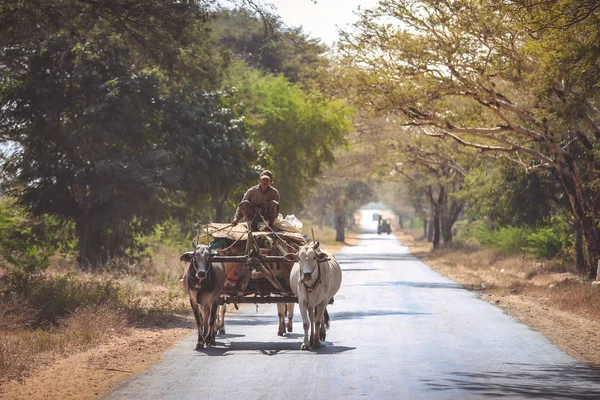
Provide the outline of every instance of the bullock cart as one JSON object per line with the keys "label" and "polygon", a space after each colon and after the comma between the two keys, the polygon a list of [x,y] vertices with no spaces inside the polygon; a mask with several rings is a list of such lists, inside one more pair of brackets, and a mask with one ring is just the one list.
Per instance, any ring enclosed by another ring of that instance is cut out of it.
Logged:
{"label": "bullock cart", "polygon": [[274,303],[297,303],[298,299],[290,288],[289,279],[292,267],[297,258],[298,249],[307,243],[304,237],[301,233],[281,231],[262,231],[250,232],[244,223],[233,227],[229,224],[209,223],[204,232],[213,238],[210,262],[218,262],[223,263],[229,277],[234,276],[236,280],[226,282],[221,293],[218,303],[223,304],[253,303],[257,304]]}

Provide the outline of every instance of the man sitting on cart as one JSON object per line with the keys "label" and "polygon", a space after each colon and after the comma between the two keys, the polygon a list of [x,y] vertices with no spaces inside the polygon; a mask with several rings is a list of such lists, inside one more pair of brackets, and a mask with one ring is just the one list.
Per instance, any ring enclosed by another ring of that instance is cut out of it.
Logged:
{"label": "man sitting on cart", "polygon": [[271,228],[278,215],[279,209],[279,192],[271,185],[273,181],[273,173],[267,169],[261,172],[259,179],[259,184],[248,189],[237,209],[231,224],[233,226],[237,225],[242,216],[249,222],[249,229],[252,231],[258,231],[258,225],[264,218]]}

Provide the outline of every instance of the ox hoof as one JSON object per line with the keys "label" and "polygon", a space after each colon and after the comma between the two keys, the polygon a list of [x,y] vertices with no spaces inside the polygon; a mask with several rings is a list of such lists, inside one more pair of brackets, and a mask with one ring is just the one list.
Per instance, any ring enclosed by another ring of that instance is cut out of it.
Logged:
{"label": "ox hoof", "polygon": [[278,336],[284,336],[284,331],[280,331],[282,330],[278,331]]}
{"label": "ox hoof", "polygon": [[204,344],[202,343],[197,343],[196,347],[195,348],[196,351],[204,349]]}
{"label": "ox hoof", "polygon": [[217,334],[221,335],[225,335],[226,334],[225,329],[219,329],[217,332]]}
{"label": "ox hoof", "polygon": [[287,328],[287,332],[289,332],[289,333],[293,332],[293,328],[292,326],[288,326]]}
{"label": "ox hoof", "polygon": [[307,343],[303,343],[301,346],[301,350],[309,350],[310,347]]}

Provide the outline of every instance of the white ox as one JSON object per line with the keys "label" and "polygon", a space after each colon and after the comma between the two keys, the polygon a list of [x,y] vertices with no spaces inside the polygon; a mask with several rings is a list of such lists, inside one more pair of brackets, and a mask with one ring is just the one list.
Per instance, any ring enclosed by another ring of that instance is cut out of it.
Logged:
{"label": "white ox", "polygon": [[[301,349],[306,351],[311,347],[316,348],[320,347],[320,341],[324,341],[326,334],[325,319],[328,319],[326,308],[330,300],[340,288],[342,280],[342,273],[340,265],[332,254],[322,250],[318,253],[319,242],[303,246],[298,250],[298,261],[294,264],[290,276],[290,285],[293,292],[297,296],[305,334]],[[308,337],[309,322],[310,324],[310,342]]]}

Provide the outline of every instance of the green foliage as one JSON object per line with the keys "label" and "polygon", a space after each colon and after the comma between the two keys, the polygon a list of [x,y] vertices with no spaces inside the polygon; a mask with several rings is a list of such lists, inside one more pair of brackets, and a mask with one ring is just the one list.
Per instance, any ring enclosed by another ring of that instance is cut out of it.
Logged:
{"label": "green foliage", "polygon": [[[362,10],[353,30],[345,33],[339,47],[341,59],[335,70],[335,88],[369,111],[379,114],[392,114],[401,124],[416,127],[420,133],[452,140],[499,158],[508,159],[526,171],[545,170],[553,172],[533,177],[514,176],[507,186],[512,192],[510,198],[520,201],[515,204],[498,192],[486,203],[484,190],[479,197],[481,215],[496,217],[503,223],[520,224],[519,217],[528,217],[527,225],[545,224],[554,212],[550,203],[556,200],[568,203],[585,239],[585,259],[590,277],[595,275],[600,249],[599,153],[598,112],[600,66],[598,46],[600,35],[597,2],[578,0],[552,1],[515,0],[501,2],[487,0],[477,1],[422,0],[397,1],[381,0],[374,8]],[[552,186],[561,187],[562,195],[557,197]],[[500,206],[499,215],[493,216],[495,205]]]}
{"label": "green foliage", "polygon": [[[0,36],[2,49],[0,63],[5,66],[0,84],[0,101],[8,106],[0,108],[0,131],[2,138],[14,144],[15,151],[6,157],[2,170],[7,176],[4,188],[36,215],[53,214],[65,223],[75,223],[81,264],[105,264],[110,258],[136,255],[142,247],[137,238],[153,231],[154,225],[182,206],[182,191],[192,200],[208,189],[211,171],[239,171],[254,153],[248,141],[241,110],[229,94],[217,91],[224,61],[208,32],[208,14],[204,4],[195,2],[179,3],[157,0],[142,3],[130,0],[114,0],[99,2],[49,0],[40,5],[21,2],[2,8]],[[225,179],[235,185],[239,180],[220,174],[214,181]]]}
{"label": "green foliage", "polygon": [[324,165],[333,163],[333,147],[343,143],[343,134],[351,128],[351,110],[342,103],[324,98],[281,76],[266,75],[242,66],[249,74],[238,77],[235,62],[229,74],[230,53],[218,44],[219,40],[252,65],[298,80],[314,71],[324,49],[317,41],[310,40],[297,29],[288,29],[277,23],[272,36],[261,38],[258,34],[259,20],[244,12],[226,12],[213,24],[211,2],[173,2],[169,0],[111,0],[100,2],[77,0],[45,0],[40,3],[14,2],[0,8],[0,63],[3,67],[0,89],[0,140],[12,149],[2,155],[2,189],[37,217],[53,216],[53,222],[73,229],[81,265],[106,265],[110,259],[139,256],[147,243],[140,238],[154,234],[156,225],[173,217],[185,221],[223,220],[261,168],[274,168],[283,199],[282,212],[299,207],[304,186],[312,184]]}
{"label": "green foliage", "polygon": [[485,247],[496,249],[506,254],[516,254],[521,253],[524,248],[528,245],[528,236],[531,232],[531,230],[527,228],[513,227],[503,227],[497,230],[491,230],[486,224],[479,224],[473,231],[473,236]]}
{"label": "green foliage", "polygon": [[191,231],[187,232],[182,231],[182,225],[173,219],[169,219],[160,224],[156,225],[154,231],[150,234],[141,238],[140,241],[146,248],[147,255],[152,257],[155,252],[165,250],[163,249],[176,250],[180,250],[190,247],[195,233]]}
{"label": "green foliage", "polygon": [[274,171],[274,185],[281,193],[281,213],[297,213],[307,187],[315,184],[315,179],[322,171],[323,165],[331,165],[334,160],[334,148],[345,143],[344,134],[352,129],[353,109],[338,100],[330,100],[315,92],[307,92],[298,84],[292,84],[283,76],[263,75],[258,71],[238,65],[234,75],[229,77],[228,83],[239,88],[241,97],[248,106],[249,122],[256,133],[256,139],[260,143],[262,167],[268,167]]}
{"label": "green foliage", "polygon": [[280,20],[266,21],[245,9],[231,10],[224,9],[216,17],[214,23],[214,33],[220,44],[226,47],[242,59],[251,67],[273,74],[282,74],[292,82],[297,82],[310,77],[314,77],[317,67],[326,63],[326,59],[323,55],[327,48],[316,39],[310,39],[303,33],[301,28],[286,27]]}
{"label": "green foliage", "polygon": [[573,242],[572,233],[572,227],[565,218],[557,217],[553,217],[550,226],[536,228],[528,236],[528,244],[524,249],[529,256],[536,259],[547,259],[552,258],[572,247]]}
{"label": "green foliage", "polygon": [[565,197],[561,195],[561,190],[552,174],[547,171],[538,171],[528,174],[518,167],[512,164],[495,160],[487,160],[480,166],[470,171],[465,180],[465,184],[458,195],[462,200],[467,202],[469,206],[466,213],[472,220],[486,218],[497,226],[520,225],[534,227],[549,223],[550,219],[560,206],[568,210],[568,205]]}
{"label": "green foliage", "polygon": [[569,223],[562,218],[553,217],[550,225],[537,227],[538,228],[508,226],[502,227],[496,230],[491,230],[487,224],[480,222],[475,222],[467,225],[461,229],[457,239],[465,243],[469,243],[471,237],[477,240],[478,243],[484,247],[496,249],[507,255],[512,254],[523,254],[535,259],[548,259],[554,257],[570,246],[572,242],[571,233],[572,229]]}
{"label": "green foliage", "polygon": [[35,217],[28,213],[23,207],[18,205],[15,199],[3,196],[0,200],[0,266],[5,268],[12,273],[28,274],[44,270],[48,265],[49,258],[58,250],[64,253],[72,251],[73,237],[71,227],[63,225],[50,216]]}

